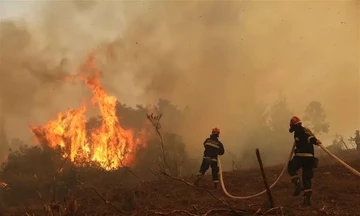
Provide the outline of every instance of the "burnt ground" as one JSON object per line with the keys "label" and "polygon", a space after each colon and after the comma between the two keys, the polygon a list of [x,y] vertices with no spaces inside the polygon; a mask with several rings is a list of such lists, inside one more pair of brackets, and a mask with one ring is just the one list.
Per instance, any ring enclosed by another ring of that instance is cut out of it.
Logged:
{"label": "burnt ground", "polygon": [[[120,185],[104,185],[98,184],[94,187],[79,184],[82,193],[76,197],[78,205],[77,215],[197,215],[219,215],[236,215],[230,208],[236,209],[239,215],[253,215],[261,207],[264,214],[267,210],[267,194],[248,200],[234,200],[225,196],[221,189],[216,190],[212,188],[211,176],[207,175],[202,182],[201,189],[197,189],[185,182],[193,182],[195,177],[188,177],[183,180],[172,178],[160,173],[158,179],[150,182],[143,182],[134,187],[130,188]],[[313,182],[313,206],[309,208],[301,207],[303,196],[291,197],[292,186],[287,175],[283,176],[278,184],[272,190],[276,205],[282,207],[266,213],[266,215],[299,215],[360,215],[360,178],[350,172],[331,158],[321,156],[319,166],[315,171]],[[227,172],[223,172],[226,188],[231,194],[244,196],[259,192],[265,188],[259,169],[251,169]],[[3,215],[25,215],[25,211],[30,215],[46,215],[39,198],[35,196],[33,202],[28,202],[22,206],[6,206]],[[351,152],[339,156],[360,171],[360,154]],[[281,170],[282,166],[266,167],[266,174],[270,183],[274,181]]]}

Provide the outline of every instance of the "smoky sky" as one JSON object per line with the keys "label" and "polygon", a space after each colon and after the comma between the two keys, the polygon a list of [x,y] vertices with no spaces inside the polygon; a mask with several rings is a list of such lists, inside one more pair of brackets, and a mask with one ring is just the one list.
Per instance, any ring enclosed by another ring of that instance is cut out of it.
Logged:
{"label": "smoky sky", "polygon": [[[29,124],[45,122],[56,117],[56,113],[64,111],[68,107],[78,107],[83,99],[87,99],[92,95],[83,85],[75,83],[64,83],[62,77],[76,73],[77,68],[90,52],[96,51],[103,74],[102,82],[105,88],[122,102],[130,104],[153,104],[160,98],[169,99],[180,107],[188,106],[194,113],[192,118],[180,123],[175,130],[189,143],[201,143],[212,127],[220,127],[224,138],[239,134],[249,128],[256,128],[256,114],[251,111],[260,103],[275,104],[281,94],[285,96],[291,110],[301,116],[310,101],[317,100],[323,104],[331,127],[331,134],[340,133],[351,134],[354,129],[360,127],[360,77],[359,73],[360,27],[360,5],[357,1],[332,2],[318,1],[169,1],[138,2],[59,1],[53,2],[38,2],[42,6],[33,16],[30,22],[16,20],[2,22],[0,30],[0,74],[1,108],[9,135],[32,137],[28,129]],[[241,144],[229,139],[228,149],[236,149]],[[195,148],[190,144],[189,149],[201,149],[201,145]]]}

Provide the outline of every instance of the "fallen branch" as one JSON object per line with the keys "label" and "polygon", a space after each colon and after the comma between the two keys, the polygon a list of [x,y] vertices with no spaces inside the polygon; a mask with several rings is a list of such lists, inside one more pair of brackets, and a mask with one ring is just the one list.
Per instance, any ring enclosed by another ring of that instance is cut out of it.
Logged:
{"label": "fallen branch", "polygon": [[281,211],[281,206],[276,206],[278,207],[274,207],[269,209],[262,214],[263,216],[268,214],[276,210],[280,209]]}
{"label": "fallen branch", "polygon": [[160,178],[162,177],[157,173],[149,166],[146,167],[152,172],[152,173],[155,177]]}
{"label": "fallen branch", "polygon": [[127,166],[123,165],[122,161],[120,159],[120,162],[122,166],[122,168],[123,168],[130,173],[135,177],[141,182],[142,182],[142,179],[129,168]]}
{"label": "fallen branch", "polygon": [[[136,174],[128,167],[125,165],[124,164],[122,160],[119,156],[119,155],[116,156],[118,157],[120,164],[122,165],[122,169],[123,168],[130,173],[135,177],[141,182],[142,182],[141,178]],[[127,151],[123,156],[128,153]]]}
{"label": "fallen branch", "polygon": [[213,198],[225,206],[232,212],[238,215],[242,215],[244,213],[243,211],[239,211],[235,209],[231,206],[225,202],[220,199],[210,191],[206,189],[197,187],[190,183],[182,179],[172,176],[165,171],[163,170],[159,170],[160,173],[172,179],[183,183],[199,191],[204,191],[211,195]]}
{"label": "fallen branch", "polygon": [[283,216],[284,216],[284,213],[282,205],[279,203],[278,202],[278,206],[280,211],[280,215]]}
{"label": "fallen branch", "polygon": [[113,208],[120,213],[125,213],[125,212],[114,205],[103,197],[102,197],[98,191],[95,187],[92,187],[92,188],[100,199],[105,203],[109,205],[109,206]]}
{"label": "fallen branch", "polygon": [[211,213],[220,212],[224,212],[233,211],[230,209],[212,209],[210,210],[209,210],[203,214],[195,214],[190,212],[186,210],[173,210],[169,212],[154,212],[155,214],[160,215],[170,215],[178,213],[184,213],[191,216],[207,216]]}
{"label": "fallen branch", "polygon": [[[108,205],[112,208],[116,210],[117,212],[121,213],[125,213],[125,211],[122,211],[124,210],[118,208],[118,207],[114,205],[103,197],[104,196],[101,196],[97,189],[93,186],[86,186],[91,189],[92,189],[103,202]],[[78,180],[77,179],[78,183],[80,183],[82,185],[86,185],[85,183],[81,182]]]}
{"label": "fallen branch", "polygon": [[186,210],[173,210],[169,212],[153,212],[157,215],[169,215],[177,213],[184,213],[191,216],[199,216],[196,214],[194,214]]}

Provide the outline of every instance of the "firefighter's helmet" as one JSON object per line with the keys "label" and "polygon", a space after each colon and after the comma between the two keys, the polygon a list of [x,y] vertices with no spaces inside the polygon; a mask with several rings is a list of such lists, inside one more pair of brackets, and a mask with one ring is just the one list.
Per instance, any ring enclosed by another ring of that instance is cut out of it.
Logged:
{"label": "firefighter's helmet", "polygon": [[303,123],[302,122],[300,118],[296,116],[293,116],[290,121],[290,127],[293,127],[295,125]]}
{"label": "firefighter's helmet", "polygon": [[220,133],[220,129],[216,127],[212,129],[212,134],[219,135]]}

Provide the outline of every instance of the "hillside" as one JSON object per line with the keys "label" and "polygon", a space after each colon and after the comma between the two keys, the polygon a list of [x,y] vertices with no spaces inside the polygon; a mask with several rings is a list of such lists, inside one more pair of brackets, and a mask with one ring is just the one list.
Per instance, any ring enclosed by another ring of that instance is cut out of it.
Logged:
{"label": "hillside", "polygon": [[[315,171],[315,176],[313,182],[313,207],[306,209],[301,207],[302,197],[291,197],[292,186],[287,175],[283,176],[279,183],[272,190],[276,203],[282,208],[265,213],[267,209],[266,194],[249,200],[233,200],[225,196],[221,189],[215,191],[212,187],[211,176],[206,176],[199,190],[186,183],[194,181],[194,177],[188,177],[183,180],[154,171],[153,175],[158,175],[157,180],[142,182],[130,188],[122,184],[116,184],[117,180],[106,182],[95,178],[90,180],[91,184],[79,181],[77,187],[79,191],[73,196],[78,204],[77,215],[200,215],[237,215],[229,209],[235,209],[239,215],[252,215],[262,207],[262,212],[268,215],[292,215],[360,215],[360,183],[359,178],[351,173],[328,157],[320,156],[320,166]],[[258,168],[249,170],[243,170],[224,172],[224,179],[227,189],[231,194],[244,196],[259,192],[264,188],[262,179]],[[34,199],[21,205],[4,207],[4,216],[13,216],[24,215],[27,211],[28,215],[46,215],[38,195],[34,194]],[[360,157],[353,152],[341,155],[351,165],[360,171]],[[271,184],[281,171],[281,166],[266,168],[266,174]],[[61,200],[60,207],[65,206]],[[59,206],[54,205],[53,209]]]}

